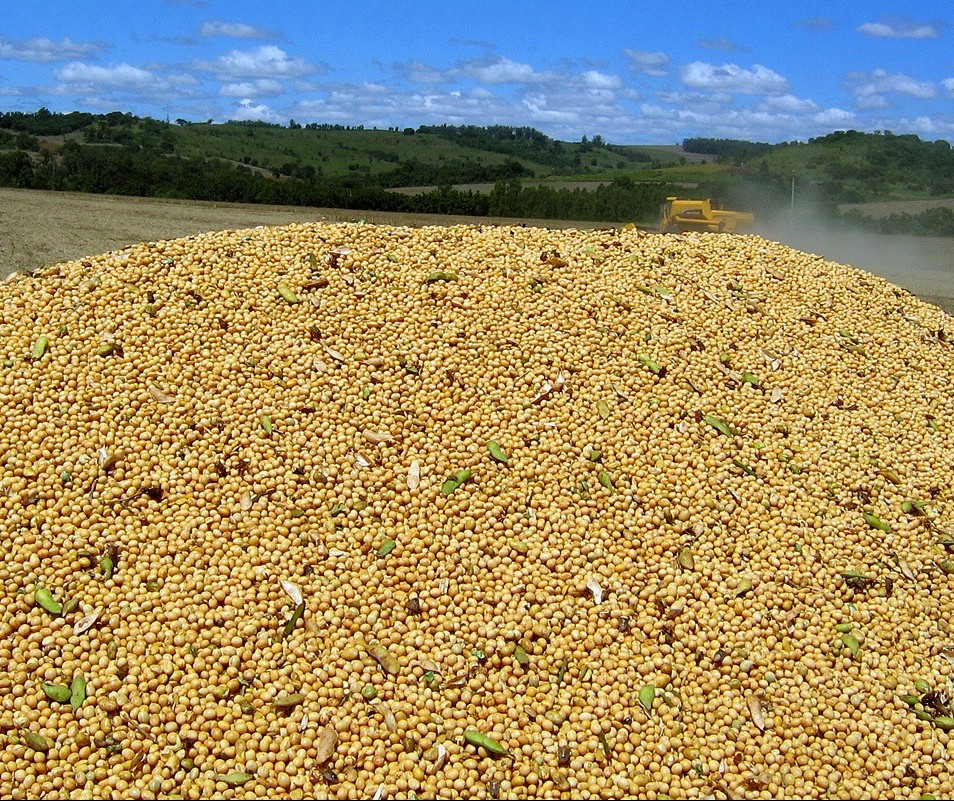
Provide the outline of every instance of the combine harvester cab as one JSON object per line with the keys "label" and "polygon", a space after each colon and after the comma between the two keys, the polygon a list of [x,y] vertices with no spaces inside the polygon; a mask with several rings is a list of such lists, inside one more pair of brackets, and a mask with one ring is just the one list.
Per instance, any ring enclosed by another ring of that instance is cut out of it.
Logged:
{"label": "combine harvester cab", "polygon": [[754,217],[751,213],[725,210],[716,205],[709,199],[700,200],[668,197],[661,209],[660,230],[665,233],[705,232],[720,233],[750,233],[754,225]]}

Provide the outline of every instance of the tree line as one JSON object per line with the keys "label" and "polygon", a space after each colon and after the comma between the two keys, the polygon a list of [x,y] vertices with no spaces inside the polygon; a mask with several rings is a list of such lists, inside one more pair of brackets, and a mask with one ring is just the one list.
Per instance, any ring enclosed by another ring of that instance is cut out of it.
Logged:
{"label": "tree line", "polygon": [[520,180],[522,169],[517,162],[505,163],[490,193],[453,189],[449,179],[459,179],[459,173],[432,173],[422,164],[411,164],[398,168],[406,179],[410,175],[426,184],[436,176],[448,180],[433,190],[413,195],[389,191],[387,175],[383,182],[371,176],[310,180],[294,177],[270,178],[242,165],[195,157],[181,157],[135,145],[84,145],[67,140],[57,154],[45,150],[35,154],[17,148],[0,153],[0,186],[152,197],[386,211],[532,218],[573,219],[612,222],[653,220],[668,189],[662,184],[638,184],[624,177],[590,191],[526,185]]}

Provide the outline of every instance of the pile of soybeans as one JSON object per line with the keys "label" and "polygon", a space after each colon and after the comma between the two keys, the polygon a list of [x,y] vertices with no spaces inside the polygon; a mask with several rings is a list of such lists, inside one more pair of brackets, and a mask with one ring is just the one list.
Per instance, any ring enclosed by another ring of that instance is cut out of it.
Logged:
{"label": "pile of soybeans", "polygon": [[919,798],[954,794],[954,629],[954,323],[940,311],[873,275],[755,237],[478,226],[410,228],[352,224],[303,224],[222,232],[136,246],[19,275],[0,287],[0,577],[0,796],[17,798]]}

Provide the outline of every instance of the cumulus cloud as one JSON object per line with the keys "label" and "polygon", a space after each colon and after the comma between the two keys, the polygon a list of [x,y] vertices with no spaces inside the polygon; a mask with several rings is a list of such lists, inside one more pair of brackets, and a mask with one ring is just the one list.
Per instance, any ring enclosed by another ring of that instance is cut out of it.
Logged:
{"label": "cumulus cloud", "polygon": [[254,104],[251,99],[246,98],[241,100],[238,105],[232,113],[231,119],[256,121],[271,122],[273,123],[282,121],[279,115],[271,108],[264,104]]}
{"label": "cumulus cloud", "polygon": [[102,43],[77,43],[67,37],[58,42],[44,37],[31,39],[24,41],[19,41],[0,36],[0,58],[38,63],[49,63],[87,57],[105,49],[106,45]]}
{"label": "cumulus cloud", "polygon": [[219,94],[226,97],[247,98],[280,95],[284,90],[281,82],[271,79],[256,79],[258,80],[223,84],[220,89]]}
{"label": "cumulus cloud", "polygon": [[891,74],[882,69],[878,69],[871,72],[852,72],[847,75],[846,81],[848,90],[855,96],[857,105],[861,108],[883,108],[890,105],[887,94],[896,94],[919,99],[931,99],[937,95],[937,88],[930,82],[920,81],[902,73]]}
{"label": "cumulus cloud", "polygon": [[799,114],[804,114],[817,111],[819,108],[818,104],[811,100],[807,99],[799,98],[791,94],[787,94],[765,98],[762,104],[762,107],[784,113]]}
{"label": "cumulus cloud", "polygon": [[249,78],[300,78],[316,73],[318,68],[299,57],[290,56],[282,49],[272,45],[267,45],[251,50],[233,50],[212,62],[197,62],[194,67],[200,70],[212,72],[215,76],[223,80],[234,81]]}
{"label": "cumulus cloud", "polygon": [[810,116],[812,121],[820,131],[831,130],[855,127],[858,121],[858,117],[855,113],[845,110],[837,108],[824,109]]}
{"label": "cumulus cloud", "polygon": [[691,88],[708,91],[719,91],[751,95],[766,95],[783,94],[789,91],[789,82],[783,77],[765,66],[757,64],[750,69],[746,69],[734,64],[725,64],[718,66],[703,62],[693,62],[684,66],[680,72],[681,81]]}
{"label": "cumulus cloud", "polygon": [[277,34],[266,29],[243,23],[227,22],[216,20],[211,20],[204,23],[199,34],[204,37],[226,37],[244,39],[276,38]]}
{"label": "cumulus cloud", "polygon": [[513,61],[505,57],[499,57],[494,59],[465,62],[455,71],[479,82],[492,85],[499,84],[527,84],[544,83],[554,80],[551,73],[539,72],[530,65]]}
{"label": "cumulus cloud", "polygon": [[663,77],[669,73],[670,59],[665,52],[625,49],[624,54],[630,62],[630,68],[635,72],[654,77]]}
{"label": "cumulus cloud", "polygon": [[52,72],[57,80],[74,88],[86,91],[121,90],[150,91],[167,91],[178,85],[194,83],[194,80],[186,76],[164,76],[145,69],[124,63],[107,66],[93,65],[81,62],[72,62]]}
{"label": "cumulus cloud", "polygon": [[447,83],[451,80],[448,75],[434,67],[416,59],[403,64],[394,64],[393,69],[407,80],[416,84],[438,84]]}
{"label": "cumulus cloud", "polygon": [[941,83],[942,87],[951,95],[954,96],[954,78],[942,79]]}
{"label": "cumulus cloud", "polygon": [[868,36],[879,38],[895,38],[928,39],[938,38],[940,35],[939,24],[919,23],[904,17],[883,17],[880,21],[865,23],[857,27],[858,32]]}
{"label": "cumulus cloud", "polygon": [[621,89],[623,86],[622,80],[617,76],[609,75],[593,70],[589,70],[582,73],[578,76],[578,81],[582,86],[592,89],[612,90]]}

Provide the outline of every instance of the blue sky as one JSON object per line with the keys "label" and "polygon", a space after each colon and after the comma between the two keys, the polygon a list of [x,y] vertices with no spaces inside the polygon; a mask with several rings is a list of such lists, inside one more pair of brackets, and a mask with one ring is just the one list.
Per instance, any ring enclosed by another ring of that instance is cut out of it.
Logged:
{"label": "blue sky", "polygon": [[382,128],[429,124],[526,125],[568,142],[595,135],[618,144],[664,144],[698,136],[775,142],[805,139],[843,129],[913,133],[925,139],[954,139],[954,5],[950,0],[785,2],[661,2],[482,0],[300,2],[228,0],[56,0],[32,3],[3,0],[0,18],[0,110],[119,111],[162,119],[256,119],[287,124],[289,120]]}

